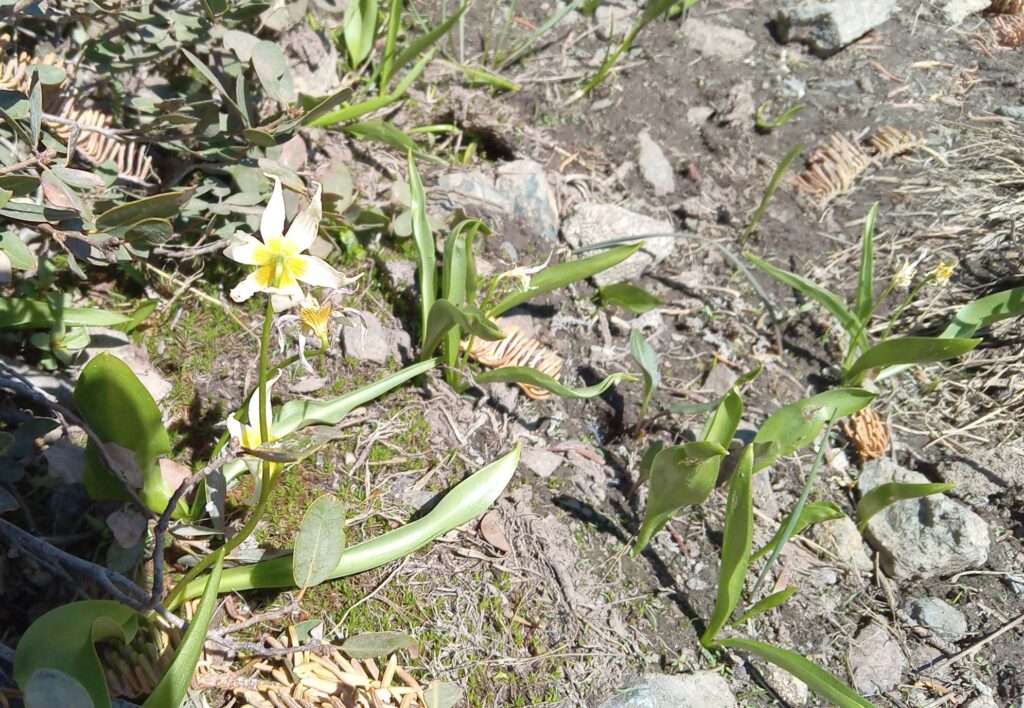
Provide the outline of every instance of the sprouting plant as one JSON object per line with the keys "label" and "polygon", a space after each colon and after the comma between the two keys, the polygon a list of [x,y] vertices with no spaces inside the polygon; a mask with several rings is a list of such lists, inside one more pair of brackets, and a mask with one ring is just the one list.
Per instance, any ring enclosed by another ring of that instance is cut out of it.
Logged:
{"label": "sprouting plant", "polygon": [[757,108],[755,114],[755,129],[759,132],[766,133],[776,128],[781,127],[787,123],[801,111],[807,107],[805,104],[796,104],[787,109],[777,118],[772,120],[767,117],[766,111],[770,103],[767,101],[760,104]]}

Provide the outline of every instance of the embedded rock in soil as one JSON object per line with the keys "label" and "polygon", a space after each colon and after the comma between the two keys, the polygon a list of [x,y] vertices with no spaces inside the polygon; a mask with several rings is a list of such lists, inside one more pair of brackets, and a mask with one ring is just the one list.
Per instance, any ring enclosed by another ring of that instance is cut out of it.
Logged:
{"label": "embedded rock in soil", "polygon": [[398,294],[415,287],[417,266],[416,262],[411,260],[393,260],[384,262],[382,266],[382,273],[384,277],[384,283],[393,293]]}
{"label": "embedded rock in soil", "polygon": [[557,469],[561,464],[563,460],[562,456],[542,448],[524,448],[521,454],[521,461],[524,467],[530,470],[539,477],[544,478],[550,477]]}
{"label": "embedded rock in soil", "polygon": [[353,316],[341,329],[341,343],[344,354],[358,360],[382,365],[386,363],[394,336],[386,330],[376,316],[368,312],[362,312],[357,316]]}
{"label": "embedded rock in soil", "polygon": [[964,705],[964,708],[999,708],[999,706],[993,698],[989,696],[981,696]]}
{"label": "embedded rock in soil", "polygon": [[[989,539],[986,523],[979,516],[963,505],[943,495],[932,495],[921,498],[896,502],[871,518],[865,530],[865,537],[880,555],[881,567],[894,579],[925,578],[954,573],[983,565],[988,557]],[[930,482],[925,476],[901,467],[886,458],[866,463],[857,484],[861,495],[882,484],[893,482],[917,484]]]}
{"label": "embedded rock in soil", "polygon": [[671,165],[660,147],[651,137],[649,132],[645,130],[640,132],[638,136],[639,152],[638,161],[641,173],[648,184],[650,184],[657,196],[662,196],[673,193],[675,189],[674,172]]}
{"label": "embedded rock in soil", "polygon": [[907,662],[898,643],[883,626],[872,622],[859,632],[851,644],[848,659],[854,687],[860,693],[865,694],[884,693],[899,684],[903,672],[906,668]]}
{"label": "embedded rock in soil", "polygon": [[940,12],[944,20],[952,25],[956,25],[962,22],[968,17],[987,9],[991,4],[991,0],[948,0],[941,8]]}
{"label": "embedded rock in soil", "polygon": [[942,480],[957,485],[948,494],[962,499],[986,504],[990,496],[1012,492],[1015,488],[1019,489],[1024,488],[1024,438],[994,446],[975,448],[954,459],[948,459],[939,464],[938,473]]}
{"label": "embedded rock in soil", "polygon": [[593,17],[596,25],[595,32],[598,38],[603,41],[613,37],[622,37],[628,32],[633,24],[637,10],[636,4],[628,0],[613,0],[600,3],[594,13]]}
{"label": "embedded rock in soil", "polygon": [[726,681],[720,674],[713,672],[697,672],[692,674],[682,675],[648,675],[643,677],[623,692],[604,704],[602,708],[666,708],[670,706],[674,708],[735,708],[738,704]]}
{"label": "embedded rock in soil", "polygon": [[967,631],[968,627],[966,619],[962,613],[950,604],[939,598],[910,598],[906,603],[905,608],[909,616],[920,625],[926,627],[940,638],[950,642],[955,642],[962,638]]}
{"label": "embedded rock in soil", "polygon": [[279,39],[278,43],[285,55],[292,81],[292,94],[289,100],[296,101],[300,93],[315,96],[329,95],[341,86],[341,78],[338,72],[339,60],[337,50],[332,42],[321,33],[313,31],[306,22],[299,22]]}
{"label": "embedded rock in soil", "polygon": [[[651,234],[662,234],[674,232],[671,222],[656,219],[613,205],[594,203],[579,204],[562,225],[562,233],[568,243],[576,248],[612,239],[625,238]],[[672,253],[675,245],[675,238],[654,238],[645,241],[643,246],[629,258],[616,266],[595,275],[593,280],[600,287],[623,281],[631,281],[639,277],[648,269]]]}
{"label": "embedded rock in soil", "polygon": [[769,685],[787,705],[793,708],[801,708],[807,705],[809,700],[809,690],[806,684],[788,672],[770,665],[764,676]]}
{"label": "embedded rock in soil", "polygon": [[832,0],[824,2],[812,0],[799,0],[778,11],[775,19],[777,36],[782,43],[795,41],[807,44],[816,55],[827,58],[889,19],[895,6],[895,0]]}
{"label": "embedded rock in soil", "polygon": [[558,208],[554,192],[548,181],[543,167],[533,160],[523,159],[503,164],[498,169],[498,175],[495,188],[511,205],[512,214],[528,232],[550,242],[556,241],[558,232]]}
{"label": "embedded rock in soil", "polygon": [[756,41],[740,30],[702,21],[692,17],[686,19],[682,24],[680,32],[687,44],[697,50],[702,56],[716,58],[728,63],[737,62],[751,53],[755,47]]}
{"label": "embedded rock in soil", "polygon": [[812,526],[810,532],[812,537],[817,543],[833,553],[845,563],[850,565],[860,572],[871,572],[873,565],[865,548],[862,536],[853,520],[847,517],[832,520]]}
{"label": "embedded rock in soil", "polygon": [[512,206],[508,198],[496,188],[494,179],[480,170],[473,170],[468,172],[452,172],[440,176],[437,181],[437,189],[433,194],[442,196],[445,200],[444,205],[448,210],[462,209],[470,216],[483,218],[499,216],[508,216],[512,210]]}

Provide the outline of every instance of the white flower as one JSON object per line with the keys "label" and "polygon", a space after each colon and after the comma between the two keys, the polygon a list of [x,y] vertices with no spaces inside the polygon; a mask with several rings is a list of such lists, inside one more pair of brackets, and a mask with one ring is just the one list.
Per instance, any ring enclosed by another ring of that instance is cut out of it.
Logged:
{"label": "white flower", "polygon": [[303,291],[299,283],[339,289],[348,279],[320,258],[301,254],[313,244],[322,215],[321,185],[317,183],[314,195],[306,209],[297,216],[284,235],[285,206],[280,179],[272,175],[275,185],[271,198],[261,218],[260,227],[261,240],[243,232],[236,232],[233,241],[225,250],[225,256],[245,265],[257,266],[256,270],[251,273],[231,291],[230,296],[237,302],[245,301],[258,291],[272,294],[275,311],[280,311],[295,304],[303,299]]}
{"label": "white flower", "polygon": [[914,262],[905,262],[895,274],[892,281],[894,289],[909,289],[917,272],[917,267],[927,255],[927,250],[926,248]]}
{"label": "white flower", "polygon": [[[250,396],[247,412],[246,422],[240,421],[235,413],[229,415],[226,421],[227,430],[232,440],[237,442],[240,447],[251,450],[256,449],[265,443],[274,442],[273,436],[268,434],[269,440],[263,441],[260,422],[260,400],[258,389]],[[268,433],[271,428],[271,389],[277,378],[267,382],[265,399],[267,416],[267,425]]]}

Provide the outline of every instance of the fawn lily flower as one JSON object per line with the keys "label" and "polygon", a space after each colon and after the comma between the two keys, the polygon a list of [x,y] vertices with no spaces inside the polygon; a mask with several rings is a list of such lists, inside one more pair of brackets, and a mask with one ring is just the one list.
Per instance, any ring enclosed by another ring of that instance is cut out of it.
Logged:
{"label": "fawn lily flower", "polygon": [[260,220],[260,239],[242,232],[236,232],[233,242],[225,249],[225,256],[245,265],[258,267],[231,291],[230,296],[237,302],[245,301],[257,292],[271,293],[275,312],[286,309],[302,299],[304,294],[299,282],[309,285],[336,288],[347,282],[344,276],[320,258],[302,254],[313,244],[322,215],[321,185],[317,183],[315,193],[306,209],[296,217],[285,235],[284,231],[285,207],[280,178],[272,176],[276,185]]}
{"label": "fawn lily flower", "polygon": [[892,285],[896,289],[909,289],[917,272],[917,267],[927,255],[927,249],[925,249],[917,259],[912,262],[908,261],[903,264],[893,277]]}
{"label": "fawn lily flower", "polygon": [[943,260],[937,265],[933,275],[933,282],[938,287],[944,287],[949,281],[956,269],[958,264],[956,260],[947,261]]}
{"label": "fawn lily flower", "polygon": [[[326,349],[329,343],[331,324],[333,320],[343,317],[348,308],[340,308],[335,305],[333,295],[327,295],[322,301],[308,295],[301,304],[298,315],[285,315],[278,318],[277,323],[282,326],[286,323],[297,322],[299,326],[296,335],[298,342],[298,356],[303,369],[311,375],[316,375],[316,372],[305,357],[305,349],[307,338],[316,339],[321,349]],[[284,346],[283,331],[279,331],[282,337],[282,350]],[[350,291],[339,291],[345,293]]]}
{"label": "fawn lily flower", "polygon": [[[257,389],[249,399],[246,422],[241,422],[234,413],[228,416],[226,423],[227,429],[232,441],[236,441],[240,447],[248,449],[255,449],[266,443],[276,440],[271,433],[269,440],[264,441],[261,434],[259,393]],[[272,385],[278,380],[275,378],[267,382],[266,391],[266,409],[268,417],[268,431],[270,430],[272,417],[270,399]]]}
{"label": "fawn lily flower", "polygon": [[531,284],[531,276],[545,269],[548,265],[553,257],[554,251],[552,250],[546,260],[539,265],[531,267],[522,266],[518,266],[502,273],[497,277],[500,279],[506,279],[513,280],[522,287],[523,291],[529,291]]}

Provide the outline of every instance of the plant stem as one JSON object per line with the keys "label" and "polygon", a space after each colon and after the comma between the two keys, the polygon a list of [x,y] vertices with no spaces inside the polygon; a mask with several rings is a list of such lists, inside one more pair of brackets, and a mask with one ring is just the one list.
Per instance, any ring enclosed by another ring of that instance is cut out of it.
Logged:
{"label": "plant stem", "polygon": [[930,283],[934,276],[931,273],[909,292],[907,296],[890,318],[886,329],[880,341],[885,341],[905,309],[915,300],[917,295],[923,287]]}

